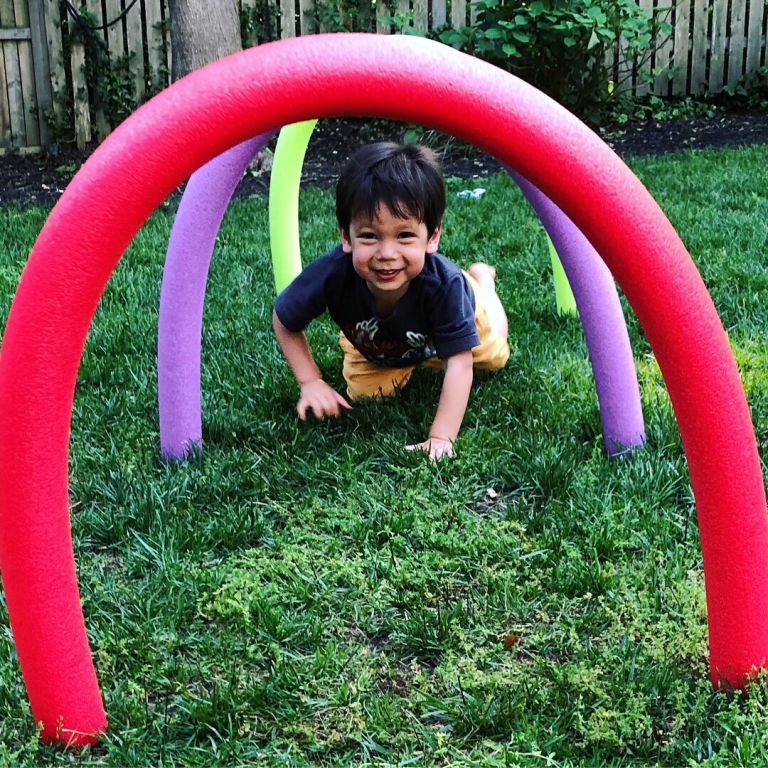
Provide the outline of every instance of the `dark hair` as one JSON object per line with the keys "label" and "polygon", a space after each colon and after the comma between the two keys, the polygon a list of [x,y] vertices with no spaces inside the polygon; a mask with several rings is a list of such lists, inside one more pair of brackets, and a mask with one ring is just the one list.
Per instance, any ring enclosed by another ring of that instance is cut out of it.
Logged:
{"label": "dark hair", "polygon": [[336,215],[340,227],[348,236],[351,219],[361,215],[374,219],[381,204],[385,205],[395,216],[402,218],[412,216],[425,224],[430,237],[440,225],[446,204],[444,181],[438,157],[431,149],[415,144],[400,145],[392,142],[382,142],[364,146],[353,154],[340,175],[336,190]]}

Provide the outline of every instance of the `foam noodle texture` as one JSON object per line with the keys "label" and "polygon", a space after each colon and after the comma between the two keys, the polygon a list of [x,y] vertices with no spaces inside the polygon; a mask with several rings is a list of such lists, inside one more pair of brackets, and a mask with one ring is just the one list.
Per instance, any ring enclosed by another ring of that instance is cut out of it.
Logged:
{"label": "foam noodle texture", "polygon": [[558,314],[578,316],[578,311],[572,291],[565,272],[554,245],[548,235],[547,242],[552,264],[553,278],[555,289],[556,305]]}
{"label": "foam noodle texture", "polygon": [[267,132],[234,147],[208,163],[191,176],[183,194],[170,236],[161,289],[158,326],[158,396],[161,454],[164,458],[181,460],[202,450],[202,429],[200,376],[203,309],[208,271],[217,233],[231,196],[250,162],[272,136],[272,132]]}
{"label": "foam noodle texture", "polygon": [[532,184],[508,166],[508,171],[538,215],[558,254],[572,291],[582,323],[594,375],[606,448],[609,455],[615,456],[642,445],[645,440],[644,422],[635,366],[623,311],[611,273],[594,248],[579,230],[561,210]]}
{"label": "foam noodle texture", "polygon": [[713,303],[687,251],[655,201],[628,168],[594,133],[552,100],[508,73],[436,42],[409,36],[349,34],[293,38],[248,49],[195,71],[153,98],[120,125],[88,159],[57,203],[32,250],[9,315],[0,360],[0,562],[10,620],[34,718],[43,723],[43,737],[90,741],[106,724],[78,596],[68,512],[68,440],[77,371],[91,320],[109,277],[136,232],[167,195],[199,167],[246,139],[287,124],[317,117],[363,115],[423,124],[456,136],[501,159],[532,182],[574,222],[604,258],[638,316],[659,362],[679,423],[697,505],[707,589],[712,680],[724,677],[736,684],[768,655],[768,514],[755,437],[738,371]]}
{"label": "foam noodle texture", "polygon": [[270,182],[269,203],[269,221],[271,248],[276,289],[278,294],[290,284],[302,269],[300,249],[299,224],[299,198],[301,171],[309,140],[317,120],[312,120],[286,126],[280,132],[275,150]]}

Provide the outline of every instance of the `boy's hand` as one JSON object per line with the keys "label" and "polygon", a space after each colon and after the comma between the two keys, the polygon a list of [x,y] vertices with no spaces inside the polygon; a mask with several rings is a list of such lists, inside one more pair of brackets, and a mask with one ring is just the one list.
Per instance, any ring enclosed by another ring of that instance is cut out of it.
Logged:
{"label": "boy's hand", "polygon": [[301,395],[297,405],[297,411],[300,419],[306,420],[307,410],[311,409],[315,417],[321,420],[326,416],[338,417],[342,409],[351,410],[351,407],[344,398],[325,382],[319,378],[301,385]]}
{"label": "boy's hand", "polygon": [[428,452],[431,460],[436,461],[444,457],[450,456],[454,456],[453,444],[451,440],[435,437],[430,437],[427,440],[417,444],[406,446],[406,450],[415,450]]}

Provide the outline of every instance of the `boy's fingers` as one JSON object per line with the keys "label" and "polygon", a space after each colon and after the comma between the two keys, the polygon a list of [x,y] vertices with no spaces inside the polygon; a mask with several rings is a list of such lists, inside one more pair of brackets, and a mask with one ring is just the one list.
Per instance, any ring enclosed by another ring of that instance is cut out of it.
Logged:
{"label": "boy's fingers", "polygon": [[453,450],[450,444],[446,445],[441,443],[430,450],[430,458],[435,461],[444,457],[449,457],[453,455]]}
{"label": "boy's fingers", "polygon": [[413,451],[423,451],[428,452],[431,460],[437,460],[447,456],[454,456],[453,445],[448,441],[438,441],[430,439],[421,443],[405,446],[406,450]]}
{"label": "boy's fingers", "polygon": [[341,412],[340,407],[351,410],[352,407],[340,394],[329,388],[327,393],[323,392],[318,399],[313,400],[301,398],[297,406],[297,410],[300,420],[307,420],[307,412],[311,410],[316,419],[321,420],[325,417],[338,417]]}

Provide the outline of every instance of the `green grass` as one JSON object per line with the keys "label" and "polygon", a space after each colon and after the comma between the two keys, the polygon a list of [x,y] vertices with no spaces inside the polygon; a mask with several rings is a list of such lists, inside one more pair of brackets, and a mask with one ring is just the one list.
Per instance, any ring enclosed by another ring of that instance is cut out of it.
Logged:
{"label": "green grass", "polygon": [[[162,267],[174,205],[164,207],[147,223],[116,270],[98,309],[79,372],[71,439],[72,522],[82,606],[111,727],[98,747],[66,754],[38,743],[3,605],[0,612],[0,764],[212,765],[619,765],[635,759],[656,765],[768,763],[768,690],[757,684],[744,694],[714,693],[709,683],[704,583],[694,503],[679,434],[658,366],[632,312],[626,308],[650,440],[630,462],[606,460],[592,376],[579,322],[556,316],[546,242],[539,224],[508,178],[501,175],[480,182],[489,190],[481,201],[451,199],[441,249],[464,267],[480,257],[499,266],[501,296],[509,310],[513,352],[505,371],[476,383],[454,459],[434,465],[402,448],[425,435],[439,395],[440,373],[419,369],[399,400],[359,407],[343,420],[301,424],[294,413],[297,389],[272,335],[266,200],[237,200],[227,213],[210,274],[203,343],[204,460],[179,466],[160,462],[156,389],[156,326]],[[676,226],[702,272],[731,339],[751,406],[763,460],[768,450],[768,184],[768,147],[639,159],[631,164]],[[0,207],[0,311],[5,318],[24,261],[48,211]],[[302,194],[302,242],[306,259],[335,243],[332,196],[310,189]],[[325,319],[311,327],[309,338],[329,382],[342,388],[337,331]],[[473,183],[450,179],[451,193]]]}

